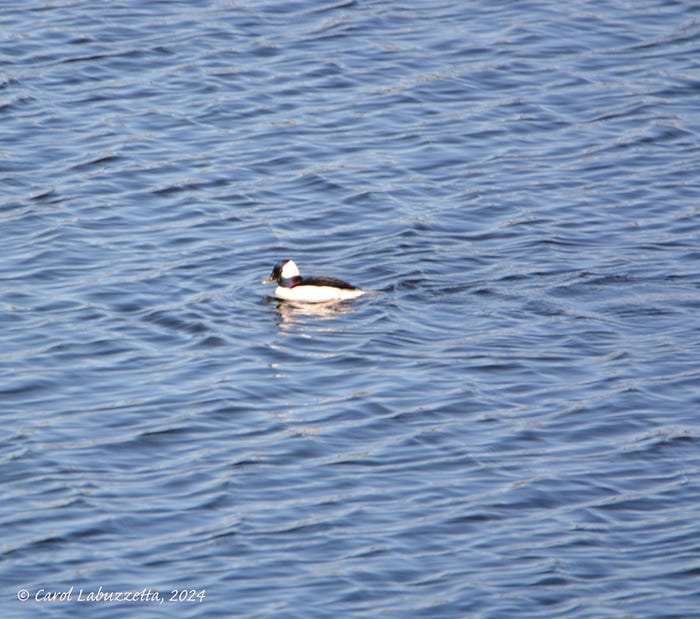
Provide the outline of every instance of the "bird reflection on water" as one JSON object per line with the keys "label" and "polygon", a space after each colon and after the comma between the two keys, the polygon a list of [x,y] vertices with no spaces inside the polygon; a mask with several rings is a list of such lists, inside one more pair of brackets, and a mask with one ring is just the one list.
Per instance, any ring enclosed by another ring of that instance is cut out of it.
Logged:
{"label": "bird reflection on water", "polygon": [[340,301],[325,303],[293,303],[286,301],[280,301],[273,297],[266,297],[266,303],[276,303],[276,308],[283,322],[293,323],[305,318],[313,317],[318,318],[327,319],[336,317],[341,314],[347,314],[354,310],[352,304],[347,303]]}

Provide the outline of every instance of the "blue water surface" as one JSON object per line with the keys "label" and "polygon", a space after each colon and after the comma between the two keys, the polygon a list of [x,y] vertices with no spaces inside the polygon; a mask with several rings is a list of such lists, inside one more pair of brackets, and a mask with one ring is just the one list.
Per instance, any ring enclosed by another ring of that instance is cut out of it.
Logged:
{"label": "blue water surface", "polygon": [[[0,477],[3,488],[0,613],[4,619],[35,617],[442,618],[690,618],[700,609],[700,9],[695,2],[540,2],[236,0],[109,1],[32,0],[0,7]],[[284,258],[293,258],[304,273],[339,277],[375,292],[350,303],[301,307],[277,302],[260,282]]]}

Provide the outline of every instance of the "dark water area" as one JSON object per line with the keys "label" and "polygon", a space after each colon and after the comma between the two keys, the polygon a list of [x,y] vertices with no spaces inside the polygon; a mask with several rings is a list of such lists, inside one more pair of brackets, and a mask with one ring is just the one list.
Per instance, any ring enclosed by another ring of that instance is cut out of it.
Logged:
{"label": "dark water area", "polygon": [[[700,595],[700,4],[689,2],[429,2],[31,1],[0,7],[0,453],[1,507],[0,613],[1,617],[472,618],[683,618],[698,616]],[[329,275],[378,292],[340,305],[302,307],[276,302],[261,281],[279,259],[294,258],[304,273]]]}

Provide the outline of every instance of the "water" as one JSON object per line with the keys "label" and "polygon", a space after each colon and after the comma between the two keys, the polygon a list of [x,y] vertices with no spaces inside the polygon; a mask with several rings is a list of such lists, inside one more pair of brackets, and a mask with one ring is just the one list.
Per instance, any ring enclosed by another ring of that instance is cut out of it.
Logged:
{"label": "water", "polygon": [[[687,618],[698,614],[700,562],[700,355],[700,8],[695,3],[361,2],[71,2],[34,0],[0,10],[1,327],[2,617],[427,617]],[[295,258],[303,273],[336,276],[380,293],[335,308],[293,308],[270,301],[260,281],[280,258]],[[124,590],[142,592],[139,600],[92,599]]]}

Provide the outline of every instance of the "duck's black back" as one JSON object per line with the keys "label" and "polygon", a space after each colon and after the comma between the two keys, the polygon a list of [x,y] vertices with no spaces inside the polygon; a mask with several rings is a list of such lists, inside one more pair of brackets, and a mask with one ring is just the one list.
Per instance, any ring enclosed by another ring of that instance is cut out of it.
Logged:
{"label": "duck's black back", "polygon": [[303,277],[300,285],[323,286],[329,286],[342,289],[357,290],[358,288],[344,281],[333,278],[321,276],[317,276],[315,277]]}

